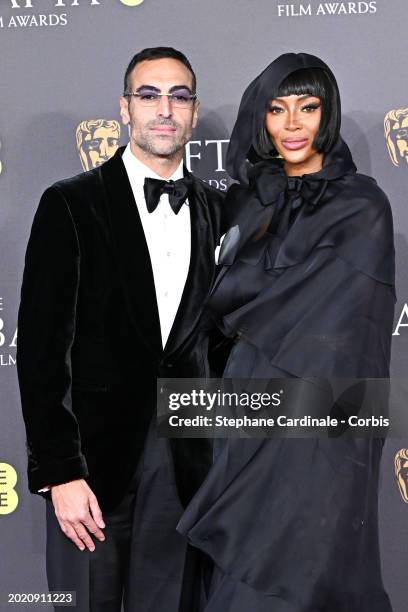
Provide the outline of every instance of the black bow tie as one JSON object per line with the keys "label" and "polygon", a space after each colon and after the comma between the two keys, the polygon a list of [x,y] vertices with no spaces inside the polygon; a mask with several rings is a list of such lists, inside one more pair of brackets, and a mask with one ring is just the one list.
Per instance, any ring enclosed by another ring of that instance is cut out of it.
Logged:
{"label": "black bow tie", "polygon": [[166,193],[169,197],[169,203],[175,214],[178,214],[181,207],[186,200],[191,186],[191,179],[189,175],[175,181],[169,181],[150,178],[145,178],[144,187],[144,191],[147,208],[150,214],[155,210],[159,202],[161,195]]}

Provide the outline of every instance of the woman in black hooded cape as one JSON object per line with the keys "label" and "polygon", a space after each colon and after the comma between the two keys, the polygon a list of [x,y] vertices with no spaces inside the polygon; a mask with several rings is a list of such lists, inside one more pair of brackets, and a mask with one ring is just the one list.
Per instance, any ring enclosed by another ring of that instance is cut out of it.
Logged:
{"label": "woman in black hooded cape", "polygon": [[[241,182],[230,187],[227,199],[229,227],[220,251],[220,270],[207,308],[224,336],[235,339],[223,376],[231,378],[262,378],[285,377],[329,379],[388,377],[394,302],[394,255],[392,217],[387,198],[372,178],[357,173],[349,149],[340,136],[340,101],[336,81],[328,66],[314,56],[302,53],[282,55],[265,69],[245,90],[226,159],[230,175]],[[342,436],[296,439],[232,439],[217,441],[214,463],[205,481],[185,511],[178,528],[194,546],[213,558],[214,570],[205,612],[391,612],[391,605],[382,584],[378,540],[377,498],[379,466],[383,442],[378,438],[355,438],[347,431]],[[261,144],[267,106],[292,76],[304,70],[322,70],[334,88],[336,103],[331,110],[323,107],[320,125],[325,142],[322,170],[296,177],[286,175],[282,160],[266,154]]]}

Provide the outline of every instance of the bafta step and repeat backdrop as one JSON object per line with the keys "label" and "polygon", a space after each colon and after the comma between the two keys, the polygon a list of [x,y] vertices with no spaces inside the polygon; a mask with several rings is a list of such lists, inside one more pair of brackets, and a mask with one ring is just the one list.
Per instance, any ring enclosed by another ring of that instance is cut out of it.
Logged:
{"label": "bafta step and repeat backdrop", "polygon": [[[408,11],[407,0],[306,1],[252,0],[0,0],[0,230],[1,234],[0,277],[0,535],[2,553],[0,559],[1,592],[45,592],[44,521],[44,501],[27,493],[24,429],[20,412],[15,362],[18,337],[16,322],[24,254],[32,219],[42,191],[56,180],[96,167],[113,155],[119,145],[127,142],[127,130],[120,125],[118,103],[124,71],[131,56],[145,46],[170,45],[185,51],[197,72],[201,111],[200,124],[186,150],[186,165],[196,174],[221,190],[226,190],[230,181],[225,171],[225,153],[240,97],[247,83],[276,56],[287,51],[304,51],[320,56],[334,69],[342,94],[344,116],[342,134],[350,146],[360,171],[374,176],[390,198],[394,213],[397,256],[398,299],[393,335],[393,376],[405,377],[408,372],[408,222],[407,189],[408,179],[408,91],[406,75],[406,27]],[[386,444],[382,472],[380,511],[381,546],[385,581],[396,612],[408,610],[408,584],[406,578],[408,553],[408,438],[389,438]]]}

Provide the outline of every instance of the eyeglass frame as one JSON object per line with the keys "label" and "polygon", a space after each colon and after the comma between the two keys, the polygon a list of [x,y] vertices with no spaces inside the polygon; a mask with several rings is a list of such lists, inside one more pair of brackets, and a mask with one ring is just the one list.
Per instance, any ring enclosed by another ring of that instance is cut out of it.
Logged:
{"label": "eyeglass frame", "polygon": [[[164,93],[160,92],[155,88],[151,87],[149,88],[145,86],[148,91],[150,88],[150,93],[153,94],[159,98],[161,98],[165,96],[169,98],[169,103],[174,104],[178,103],[174,101],[173,97],[176,92],[172,92]],[[123,93],[123,97],[129,97],[127,98],[133,97],[140,98],[144,95],[138,91],[134,92],[125,92]],[[191,92],[187,99],[193,104],[198,98],[198,93],[192,94]],[[184,87],[188,91],[190,91],[188,87]],[[159,102],[159,100],[155,100],[152,102]],[[143,88],[140,86],[139,90]],[[148,103],[146,106],[150,106]],[[188,106],[184,108],[190,108]]]}

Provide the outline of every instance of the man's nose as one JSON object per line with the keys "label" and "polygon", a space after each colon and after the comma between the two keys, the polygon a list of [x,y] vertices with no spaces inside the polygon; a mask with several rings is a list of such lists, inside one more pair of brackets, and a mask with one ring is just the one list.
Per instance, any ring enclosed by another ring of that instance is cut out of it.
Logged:
{"label": "man's nose", "polygon": [[157,113],[159,116],[166,117],[170,117],[172,114],[172,108],[169,96],[165,95],[161,95],[159,100],[157,109]]}

